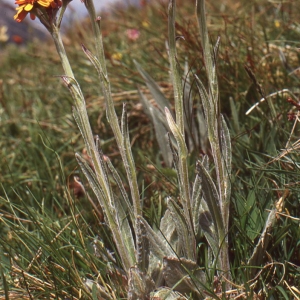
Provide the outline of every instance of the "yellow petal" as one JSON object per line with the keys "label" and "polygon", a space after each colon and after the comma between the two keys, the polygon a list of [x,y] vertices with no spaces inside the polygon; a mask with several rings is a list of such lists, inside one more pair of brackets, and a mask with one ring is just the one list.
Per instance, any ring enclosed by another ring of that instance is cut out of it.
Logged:
{"label": "yellow petal", "polygon": [[37,3],[44,7],[49,7],[53,1],[41,0],[36,1],[39,2]]}
{"label": "yellow petal", "polygon": [[28,12],[28,11],[32,10],[33,6],[31,3],[27,3],[29,4],[26,4],[25,8],[23,9]]}

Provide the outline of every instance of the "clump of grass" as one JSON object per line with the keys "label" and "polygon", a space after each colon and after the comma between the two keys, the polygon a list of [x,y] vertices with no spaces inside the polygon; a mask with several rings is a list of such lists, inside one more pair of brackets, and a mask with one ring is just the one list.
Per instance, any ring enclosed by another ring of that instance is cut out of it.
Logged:
{"label": "clump of grass", "polygon": [[[147,113],[154,122],[156,134],[165,163],[158,162],[155,172],[168,184],[168,191],[156,191],[150,186],[153,203],[144,197],[146,193],[136,170],[137,157],[133,154],[130,142],[126,107],[124,105],[120,125],[114,107],[98,25],[91,1],[86,1],[97,41],[95,55],[83,47],[84,52],[97,69],[107,109],[107,114],[121,157],[121,164],[113,164],[105,154],[108,149],[99,138],[94,139],[86,112],[84,94],[75,80],[59,37],[59,22],[50,23],[49,27],[61,56],[65,73],[62,77],[73,95],[74,116],[85,142],[86,150],[82,152],[77,133],[74,138],[82,154],[75,154],[88,183],[85,187],[75,176],[72,188],[77,194],[82,193],[86,198],[75,199],[67,188],[63,170],[65,149],[71,149],[69,156],[73,155],[71,138],[58,151],[51,145],[52,139],[44,137],[35,140],[37,156],[42,158],[36,161],[38,193],[32,193],[34,175],[24,158],[19,168],[26,171],[24,182],[31,183],[28,189],[21,184],[5,193],[1,200],[2,209],[1,224],[6,232],[2,237],[2,253],[1,274],[5,296],[23,297],[74,298],[135,299],[158,297],[166,299],[183,298],[197,299],[229,295],[247,298],[262,297],[287,297],[296,295],[299,281],[297,256],[298,223],[297,200],[298,165],[295,160],[297,145],[293,136],[298,124],[296,118],[294,130],[290,134],[279,127],[285,120],[276,103],[269,114],[261,104],[250,116],[248,122],[240,122],[244,104],[234,101],[240,96],[236,82],[229,109],[225,110],[230,121],[231,138],[225,121],[220,112],[224,103],[222,89],[217,80],[218,43],[212,51],[206,28],[204,1],[198,1],[201,44],[193,31],[194,39],[184,31],[190,42],[197,41],[202,53],[203,66],[190,67],[190,73],[198,74],[204,66],[207,76],[190,76],[187,68],[182,73],[180,65],[181,42],[176,40],[175,26],[175,2],[169,1],[169,51],[174,98],[175,115],[172,111],[173,105],[160,93],[156,84],[137,62],[137,67],[158,105],[153,104],[140,92]],[[244,99],[268,98],[253,71],[248,72],[253,83]],[[74,136],[75,129],[67,117],[63,135],[67,130]],[[282,145],[282,140],[288,141],[286,149],[276,157],[277,145]],[[12,121],[12,131],[17,137],[23,132]],[[195,143],[194,134],[201,134],[202,143]],[[193,86],[197,86],[192,93],[197,96],[193,105],[191,93]],[[251,80],[245,79],[239,83],[247,86]],[[52,118],[51,105],[45,113]],[[87,207],[88,202],[93,206],[93,215]],[[224,66],[222,59],[218,68],[221,73]],[[185,106],[182,99],[188,99],[189,105]],[[202,131],[196,126],[205,126],[206,130]],[[10,182],[16,183],[17,173]],[[41,160],[48,166],[42,169]],[[197,122],[188,122],[197,116]],[[35,136],[27,129],[29,137]],[[88,184],[94,193],[89,193]],[[221,45],[220,56],[224,55]],[[45,98],[49,95],[42,90]],[[98,130],[103,133],[103,125]],[[165,132],[170,132],[166,139]],[[238,58],[235,67],[237,72]]]}

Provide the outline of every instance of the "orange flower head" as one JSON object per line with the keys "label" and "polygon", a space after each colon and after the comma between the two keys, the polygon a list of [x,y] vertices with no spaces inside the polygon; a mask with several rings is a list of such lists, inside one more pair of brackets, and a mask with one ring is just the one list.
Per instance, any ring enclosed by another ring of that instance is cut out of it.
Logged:
{"label": "orange flower head", "polygon": [[[34,2],[34,0],[27,0],[29,1],[22,0],[18,0],[20,1],[16,1],[15,4],[19,4],[19,7],[16,8],[17,12],[14,18],[17,22],[20,22],[27,16],[28,12],[32,10]],[[31,18],[34,19],[35,17],[35,16],[31,14]]]}
{"label": "orange flower head", "polygon": [[60,8],[62,4],[61,0],[15,0],[15,4],[17,4],[20,6],[16,8],[17,12],[14,18],[17,22],[21,22],[27,15],[29,13],[32,20],[34,20],[35,16],[34,9],[37,8],[41,7],[46,9],[51,8],[51,9],[56,8],[54,9]]}

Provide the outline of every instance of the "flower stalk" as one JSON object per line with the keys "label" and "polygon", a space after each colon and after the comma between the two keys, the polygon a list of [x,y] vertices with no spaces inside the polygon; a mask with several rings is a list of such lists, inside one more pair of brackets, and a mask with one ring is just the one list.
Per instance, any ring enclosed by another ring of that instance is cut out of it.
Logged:
{"label": "flower stalk", "polygon": [[[74,117],[84,139],[88,154],[91,158],[93,171],[88,165],[80,156],[76,154],[77,160],[89,182],[93,190],[105,212],[105,217],[110,227],[119,252],[121,260],[125,270],[129,270],[135,263],[134,247],[130,229],[120,222],[119,219],[120,214],[118,215],[115,210],[117,205],[115,202],[114,196],[109,183],[108,176],[104,161],[102,156],[99,152],[99,140],[95,141],[90,124],[85,102],[84,97],[81,91],[80,87],[76,81],[63,44],[60,32],[60,23],[62,15],[60,14],[59,18],[54,20],[49,19],[45,21],[48,23],[45,25],[51,34],[63,67],[65,75],[61,77],[69,89],[74,101],[75,106],[73,110]],[[123,234],[125,230],[127,234]]]}

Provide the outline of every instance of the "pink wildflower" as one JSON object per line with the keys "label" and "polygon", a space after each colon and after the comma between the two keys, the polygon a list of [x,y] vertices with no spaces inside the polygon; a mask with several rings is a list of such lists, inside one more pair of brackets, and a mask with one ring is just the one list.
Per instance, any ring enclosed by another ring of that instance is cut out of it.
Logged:
{"label": "pink wildflower", "polygon": [[128,39],[132,41],[136,41],[140,36],[140,31],[137,29],[128,29],[127,31],[126,29],[126,34]]}

